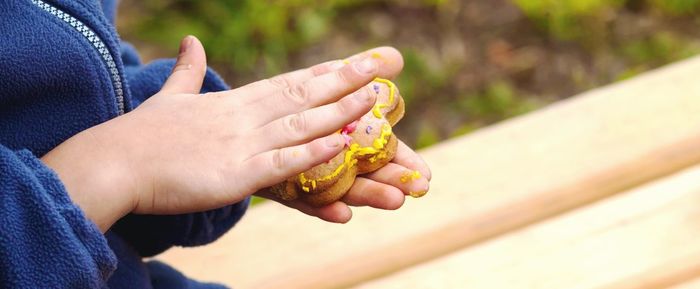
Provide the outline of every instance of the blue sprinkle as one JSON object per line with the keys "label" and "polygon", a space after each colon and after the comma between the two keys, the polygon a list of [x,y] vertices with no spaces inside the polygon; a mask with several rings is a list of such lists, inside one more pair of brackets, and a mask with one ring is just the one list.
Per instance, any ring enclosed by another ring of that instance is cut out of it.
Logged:
{"label": "blue sprinkle", "polygon": [[380,93],[380,89],[379,85],[375,84],[373,87],[376,93],[378,94]]}
{"label": "blue sprinkle", "polygon": [[372,130],[372,127],[371,126],[367,126],[366,131],[367,134],[370,134]]}

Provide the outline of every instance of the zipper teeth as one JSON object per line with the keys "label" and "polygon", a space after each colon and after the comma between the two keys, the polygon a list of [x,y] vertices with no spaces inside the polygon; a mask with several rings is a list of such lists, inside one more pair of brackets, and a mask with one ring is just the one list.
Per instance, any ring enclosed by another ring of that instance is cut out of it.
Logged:
{"label": "zipper teeth", "polygon": [[125,110],[124,105],[124,97],[123,84],[115,61],[103,41],[98,37],[96,33],[81,21],[55,7],[40,0],[31,0],[32,3],[49,13],[55,16],[68,24],[83,35],[99,53],[104,61],[110,74],[116,97],[118,111],[119,115],[124,114]]}

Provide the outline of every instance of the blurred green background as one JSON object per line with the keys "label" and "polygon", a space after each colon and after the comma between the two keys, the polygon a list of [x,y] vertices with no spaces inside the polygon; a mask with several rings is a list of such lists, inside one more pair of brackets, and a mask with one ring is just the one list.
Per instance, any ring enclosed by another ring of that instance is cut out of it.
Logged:
{"label": "blurred green background", "polygon": [[118,29],[124,39],[136,44],[145,60],[176,55],[180,39],[187,34],[197,35],[206,47],[210,64],[234,87],[283,72],[328,60],[342,58],[374,46],[391,45],[402,51],[407,65],[397,82],[407,103],[407,116],[396,129],[398,135],[414,147],[424,147],[453,136],[464,134],[486,125],[539,108],[551,102],[606,84],[626,79],[653,68],[697,54],[700,50],[700,0],[354,0],[205,0],[154,0],[150,1],[122,0]]}

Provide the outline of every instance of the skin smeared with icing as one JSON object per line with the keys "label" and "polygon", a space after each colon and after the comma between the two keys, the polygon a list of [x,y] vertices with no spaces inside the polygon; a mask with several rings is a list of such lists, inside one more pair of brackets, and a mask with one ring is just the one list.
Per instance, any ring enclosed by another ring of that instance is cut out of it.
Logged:
{"label": "skin smeared with icing", "polygon": [[[339,200],[351,187],[357,175],[372,172],[382,167],[392,160],[395,154],[398,142],[392,131],[392,127],[404,116],[404,103],[395,84],[389,80],[378,78],[366,86],[370,92],[377,94],[376,102],[372,110],[359,119],[347,125],[337,133],[342,134],[346,141],[346,147],[336,156],[326,163],[317,166],[282,183],[272,187],[272,191],[283,200],[290,200],[299,199],[313,206],[323,206]],[[408,178],[413,180],[413,175]]]}
{"label": "skin smeared with icing", "polygon": [[400,179],[400,180],[402,183],[406,183],[412,181],[420,179],[422,176],[419,171],[413,171],[411,172],[407,172],[402,175]]}

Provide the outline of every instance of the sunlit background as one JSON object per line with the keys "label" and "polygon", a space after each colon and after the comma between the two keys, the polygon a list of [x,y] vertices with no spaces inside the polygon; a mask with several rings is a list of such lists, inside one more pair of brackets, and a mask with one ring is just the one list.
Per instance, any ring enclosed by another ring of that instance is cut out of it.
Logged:
{"label": "sunlit background", "polygon": [[407,114],[396,129],[399,136],[412,146],[425,147],[447,138],[467,133],[483,126],[536,109],[554,101],[606,84],[626,79],[653,68],[697,54],[700,50],[700,0],[389,0],[322,0],[314,1],[292,0],[156,0],[150,1],[122,0],[118,29],[122,38],[135,44],[145,60],[176,55],[180,38],[188,34],[198,35],[206,47],[210,64],[234,87],[283,72],[328,60],[344,57],[373,46],[390,45],[402,50],[406,63],[404,71],[397,82],[407,103]]}

